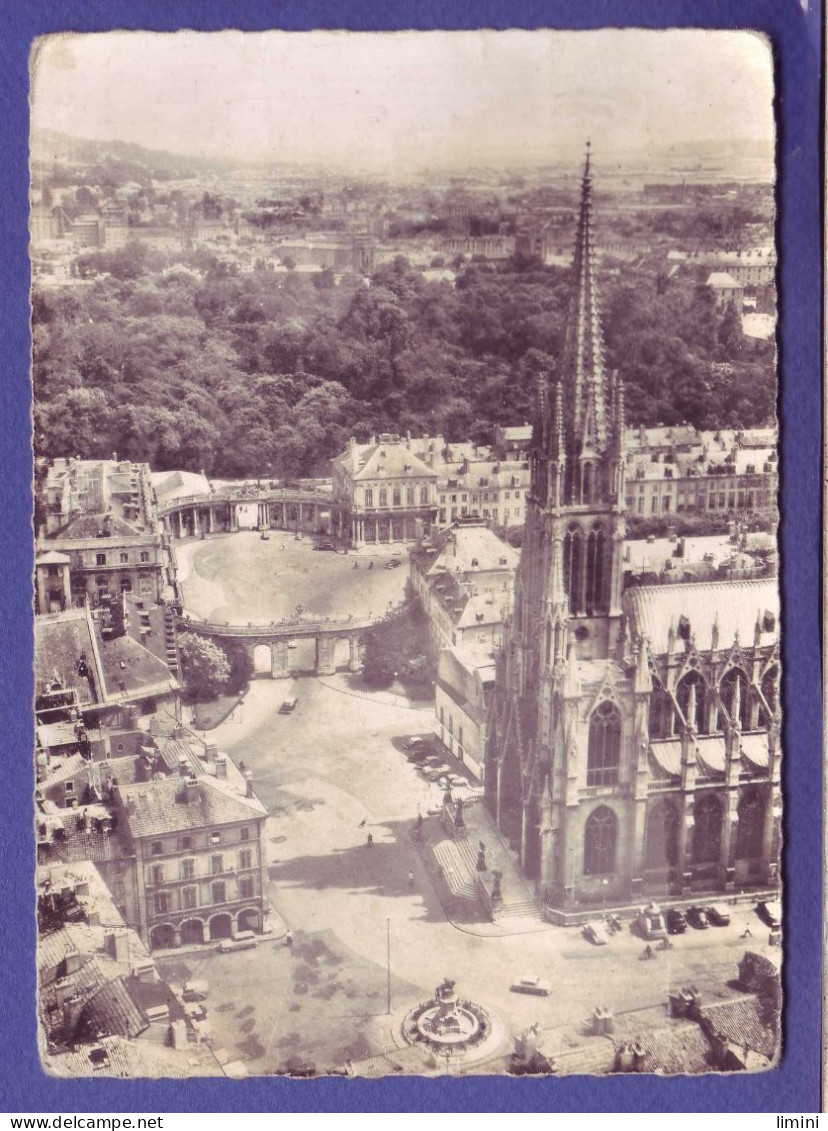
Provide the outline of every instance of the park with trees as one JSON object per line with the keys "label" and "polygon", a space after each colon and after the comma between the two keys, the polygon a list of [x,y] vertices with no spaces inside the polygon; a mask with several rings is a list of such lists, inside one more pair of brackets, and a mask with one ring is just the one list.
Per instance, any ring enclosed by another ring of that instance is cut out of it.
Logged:
{"label": "park with trees", "polygon": [[[38,455],[118,456],[148,462],[155,469],[188,469],[222,477],[324,475],[351,435],[363,441],[377,431],[443,435],[446,440],[488,442],[495,425],[531,420],[537,371],[555,378],[562,353],[569,287],[567,269],[516,259],[496,264],[472,261],[461,268],[455,284],[427,280],[402,257],[376,268],[370,280],[347,275],[336,285],[331,273],[260,270],[242,276],[233,265],[203,251],[161,252],[139,242],[82,257],[77,268],[92,281],[87,287],[33,291],[34,438]],[[700,428],[761,426],[774,418],[776,395],[774,343],[744,337],[735,308],[717,311],[711,291],[694,281],[621,271],[601,281],[607,362],[625,380],[628,423],[691,423]]]}

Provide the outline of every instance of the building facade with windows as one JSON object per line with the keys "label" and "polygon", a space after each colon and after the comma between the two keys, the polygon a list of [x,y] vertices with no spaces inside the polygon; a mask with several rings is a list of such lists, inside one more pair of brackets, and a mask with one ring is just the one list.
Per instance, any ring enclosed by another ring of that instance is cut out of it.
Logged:
{"label": "building facade with windows", "polygon": [[410,581],[426,615],[433,652],[465,644],[493,648],[501,644],[503,624],[509,607],[519,555],[515,548],[502,540],[478,517],[456,519],[450,529],[438,533],[412,551],[410,561]]}
{"label": "building facade with windows", "polygon": [[133,845],[135,898],[138,920],[135,926],[151,950],[228,938],[239,931],[262,931],[267,904],[264,835],[265,809],[254,793],[250,775],[241,773],[227,756],[219,753],[211,763],[200,764],[183,757],[178,775],[127,785],[116,792],[116,809]]}
{"label": "building facade with windows", "polygon": [[637,900],[644,894],[685,894],[775,885],[779,847],[780,762],[778,690],[778,593],[773,579],[637,587],[622,593],[626,461],[623,388],[605,369],[592,232],[592,183],[588,158],[581,193],[573,272],[574,285],[560,382],[552,390],[540,379],[531,455],[531,496],[523,551],[516,579],[514,608],[500,652],[488,726],[486,772],[487,802],[502,832],[510,839],[547,915],[558,920],[598,902]]}
{"label": "building facade with windows", "polygon": [[38,493],[40,523],[35,564],[38,613],[56,612],[70,605],[99,604],[102,600],[125,593],[155,604],[164,596],[168,563],[148,466],[115,459],[96,461],[60,458],[49,466]]}
{"label": "building facade with windows", "polygon": [[408,543],[417,541],[430,531],[436,516],[436,491],[437,473],[410,450],[398,434],[383,434],[366,444],[359,444],[352,438],[345,452],[332,461],[332,529],[336,535],[354,546],[397,542]]}

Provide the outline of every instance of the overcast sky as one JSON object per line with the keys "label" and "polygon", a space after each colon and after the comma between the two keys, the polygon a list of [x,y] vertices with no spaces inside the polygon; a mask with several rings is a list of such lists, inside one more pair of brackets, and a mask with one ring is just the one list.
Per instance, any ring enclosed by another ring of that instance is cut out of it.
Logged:
{"label": "overcast sky", "polygon": [[185,154],[326,163],[390,170],[484,163],[514,163],[575,159],[590,136],[597,154],[613,159],[673,143],[766,139],[772,152],[772,68],[769,48],[759,35],[737,32],[608,30],[597,32],[416,32],[365,34],[338,32],[286,33],[110,33],[44,38],[33,58],[32,124],[86,138],[117,139]]}

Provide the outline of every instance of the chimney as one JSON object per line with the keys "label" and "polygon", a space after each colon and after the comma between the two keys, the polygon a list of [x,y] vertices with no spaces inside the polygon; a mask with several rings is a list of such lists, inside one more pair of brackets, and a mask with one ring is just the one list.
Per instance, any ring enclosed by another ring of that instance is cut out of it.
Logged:
{"label": "chimney", "polygon": [[212,763],[216,762],[218,751],[217,743],[207,743],[205,746],[205,755],[208,763]]}
{"label": "chimney", "polygon": [[178,767],[179,777],[186,779],[191,775],[189,759],[185,756],[181,755],[178,760]]}
{"label": "chimney", "polygon": [[215,758],[215,763],[216,779],[227,779],[227,756],[224,754],[218,754]]}
{"label": "chimney", "polygon": [[253,779],[251,771],[245,771],[244,776],[245,784],[246,788],[245,793],[246,797],[250,798],[254,798]]}
{"label": "chimney", "polygon": [[113,931],[106,934],[105,938],[106,950],[109,955],[118,962],[127,962],[129,957],[129,944],[128,933],[125,931]]}
{"label": "chimney", "polygon": [[63,1026],[66,1036],[70,1038],[74,1035],[76,1029],[84,1006],[84,998],[76,995],[65,1000],[62,1005],[63,1021]]}
{"label": "chimney", "polygon": [[134,967],[132,971],[132,976],[142,983],[147,984],[152,984],[159,980],[153,960],[145,960]]}
{"label": "chimney", "polygon": [[200,796],[198,779],[194,776],[188,776],[184,783],[184,791],[183,800],[188,805],[196,803],[200,800]]}
{"label": "chimney", "polygon": [[169,1027],[169,1041],[172,1048],[177,1049],[182,1049],[187,1047],[188,1043],[187,1028],[186,1023],[183,1019],[179,1019],[172,1022]]}

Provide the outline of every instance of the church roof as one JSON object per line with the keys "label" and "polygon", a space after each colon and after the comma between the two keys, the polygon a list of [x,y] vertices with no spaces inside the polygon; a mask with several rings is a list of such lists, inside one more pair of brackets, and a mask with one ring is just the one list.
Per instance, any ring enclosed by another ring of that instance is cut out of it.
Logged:
{"label": "church roof", "polygon": [[[674,633],[680,617],[686,618],[697,649],[704,651],[712,648],[714,623],[718,620],[718,649],[728,651],[732,646],[737,635],[743,646],[752,647],[758,619],[763,623],[759,641],[761,647],[771,646],[778,640],[780,599],[776,578],[767,579],[634,587],[626,591],[623,600],[634,642],[649,639],[651,655],[658,656],[667,652],[669,631],[672,623]],[[681,648],[684,642],[677,640],[676,647]]]}

